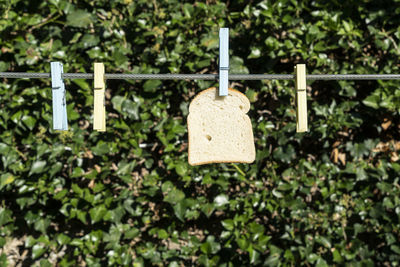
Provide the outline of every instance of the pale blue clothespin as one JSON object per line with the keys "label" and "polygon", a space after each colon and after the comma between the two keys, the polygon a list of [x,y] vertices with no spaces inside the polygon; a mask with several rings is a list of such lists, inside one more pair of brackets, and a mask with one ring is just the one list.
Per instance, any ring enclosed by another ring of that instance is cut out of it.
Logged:
{"label": "pale blue clothespin", "polygon": [[52,90],[52,94],[53,116],[53,130],[68,130],[67,114],[66,103],[66,94],[65,87],[64,83],[62,79],[63,67],[62,63],[58,62],[51,62],[51,70]]}
{"label": "pale blue clothespin", "polygon": [[219,37],[219,46],[220,50],[219,65],[219,96],[227,96],[228,94],[228,84],[229,62],[229,28],[220,28]]}

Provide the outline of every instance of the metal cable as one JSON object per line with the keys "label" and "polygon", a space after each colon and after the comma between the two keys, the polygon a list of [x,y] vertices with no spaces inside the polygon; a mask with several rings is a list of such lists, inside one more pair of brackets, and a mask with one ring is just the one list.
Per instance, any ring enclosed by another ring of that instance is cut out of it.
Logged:
{"label": "metal cable", "polygon": [[400,74],[308,74],[310,75],[306,75],[306,79],[311,80],[393,80],[400,79]]}
{"label": "metal cable", "polygon": [[11,72],[0,72],[0,78],[50,78],[50,74],[48,73],[37,73]]}
{"label": "metal cable", "polygon": [[217,80],[219,75],[215,74],[105,74],[105,78],[108,79],[127,79],[140,80],[144,79],[145,80],[149,79],[166,80]]}
{"label": "metal cable", "polygon": [[[105,73],[105,79],[117,79],[146,80],[150,79],[163,80],[218,80],[219,76],[218,74],[117,74]],[[400,74],[310,74],[305,76],[307,80],[391,80],[400,79]],[[229,80],[290,80],[295,78],[295,75],[291,74],[229,74]],[[0,78],[51,78],[50,73],[40,73],[18,72],[0,72]],[[89,73],[63,73],[62,76],[65,79],[93,79],[94,75]]]}

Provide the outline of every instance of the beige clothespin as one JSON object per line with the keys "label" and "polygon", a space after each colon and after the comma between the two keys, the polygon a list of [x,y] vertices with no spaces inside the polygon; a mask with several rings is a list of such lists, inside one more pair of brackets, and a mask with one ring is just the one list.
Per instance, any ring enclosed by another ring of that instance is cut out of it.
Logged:
{"label": "beige clothespin", "polygon": [[105,101],[105,81],[104,77],[105,69],[103,63],[94,63],[94,117],[93,126],[94,130],[101,131],[106,131],[106,122]]}
{"label": "beige clothespin", "polygon": [[307,101],[306,78],[306,65],[304,64],[298,64],[295,66],[296,84],[296,90],[297,122],[297,132],[304,132],[308,131],[307,112]]}

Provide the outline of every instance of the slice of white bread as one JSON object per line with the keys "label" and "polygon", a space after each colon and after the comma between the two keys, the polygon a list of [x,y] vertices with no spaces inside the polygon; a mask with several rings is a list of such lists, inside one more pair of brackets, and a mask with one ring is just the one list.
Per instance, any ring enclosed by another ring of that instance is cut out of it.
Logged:
{"label": "slice of white bread", "polygon": [[188,160],[190,165],[197,165],[213,163],[226,163],[230,162],[245,163],[252,163],[255,159],[255,148],[252,127],[250,119],[246,114],[250,108],[250,103],[247,97],[239,91],[229,88],[227,96],[220,97],[216,88],[212,87],[201,92],[191,102],[189,108],[189,114],[187,119],[189,143],[188,148]]}

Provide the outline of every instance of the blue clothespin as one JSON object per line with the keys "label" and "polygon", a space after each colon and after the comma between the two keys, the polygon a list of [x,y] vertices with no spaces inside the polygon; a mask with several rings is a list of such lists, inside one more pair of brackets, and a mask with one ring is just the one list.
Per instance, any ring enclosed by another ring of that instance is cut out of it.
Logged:
{"label": "blue clothespin", "polygon": [[219,65],[219,96],[227,96],[228,94],[228,87],[229,59],[229,28],[220,28],[219,37],[219,46],[220,50]]}
{"label": "blue clothespin", "polygon": [[58,62],[51,62],[51,70],[52,90],[52,94],[53,116],[53,130],[68,130],[67,114],[66,103],[66,94],[65,87],[64,83],[62,79],[63,67],[62,63]]}

